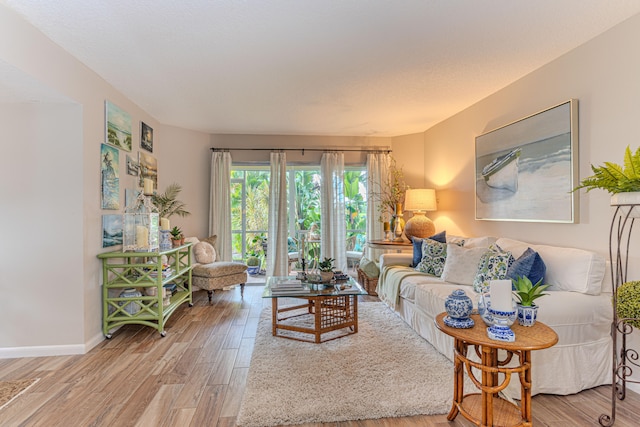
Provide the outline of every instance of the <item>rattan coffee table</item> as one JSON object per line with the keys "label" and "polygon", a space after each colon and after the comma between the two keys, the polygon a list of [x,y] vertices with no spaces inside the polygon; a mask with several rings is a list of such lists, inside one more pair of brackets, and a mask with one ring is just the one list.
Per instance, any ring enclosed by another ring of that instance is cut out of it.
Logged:
{"label": "rattan coffee table", "polygon": [[[549,348],[557,343],[559,337],[551,328],[540,322],[531,327],[523,327],[516,323],[511,327],[516,337],[515,342],[507,342],[492,340],[487,335],[485,322],[477,315],[471,315],[475,323],[474,328],[462,329],[446,326],[443,320],[447,313],[441,313],[436,318],[436,325],[442,332],[453,337],[455,341],[454,370],[454,394],[452,408],[446,419],[451,421],[460,413],[466,418],[480,426],[532,426],[531,405],[531,351]],[[519,375],[521,386],[521,398],[520,407],[499,397],[498,393],[508,386],[512,374]],[[474,369],[476,373],[472,379],[482,393],[464,395],[464,377],[465,367],[468,374]],[[480,358],[481,362],[470,360],[467,353],[470,346],[474,347],[476,355]],[[506,351],[505,359],[499,360],[498,349]],[[514,365],[506,366],[513,361],[519,362]],[[503,376],[502,382],[499,381],[499,373]],[[478,379],[477,372],[481,374]]]}
{"label": "rattan coffee table", "polygon": [[[276,293],[272,292],[272,287],[279,281],[295,279],[292,277],[268,277],[262,298],[272,298],[272,335],[302,341],[319,343],[357,333],[358,329],[358,296],[368,294],[353,278],[341,282],[328,284],[317,284],[303,283],[304,290],[294,294]],[[338,289],[337,285],[344,285],[345,289]],[[301,305],[300,300],[304,301]]]}

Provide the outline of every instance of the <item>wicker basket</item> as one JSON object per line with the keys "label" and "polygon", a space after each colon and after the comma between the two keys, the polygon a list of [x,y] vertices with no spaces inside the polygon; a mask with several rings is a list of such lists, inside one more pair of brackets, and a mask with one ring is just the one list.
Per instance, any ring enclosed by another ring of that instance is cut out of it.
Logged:
{"label": "wicker basket", "polygon": [[368,276],[359,268],[357,268],[358,282],[362,285],[369,295],[373,296],[377,296],[376,288],[378,283],[378,277],[372,278]]}

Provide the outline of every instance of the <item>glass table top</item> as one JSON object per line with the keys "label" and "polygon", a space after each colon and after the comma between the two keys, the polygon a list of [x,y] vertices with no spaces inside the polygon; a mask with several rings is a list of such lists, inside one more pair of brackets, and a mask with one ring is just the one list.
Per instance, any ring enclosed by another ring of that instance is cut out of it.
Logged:
{"label": "glass table top", "polygon": [[329,283],[312,283],[298,279],[294,276],[273,276],[267,278],[262,298],[295,297],[337,296],[344,295],[369,295],[351,276],[347,280],[333,281]]}

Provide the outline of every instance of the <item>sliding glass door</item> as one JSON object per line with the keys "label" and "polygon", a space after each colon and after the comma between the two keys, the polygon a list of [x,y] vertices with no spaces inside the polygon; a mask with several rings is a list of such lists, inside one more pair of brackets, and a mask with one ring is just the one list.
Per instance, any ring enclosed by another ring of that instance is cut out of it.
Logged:
{"label": "sliding glass door", "polygon": [[[244,261],[249,256],[254,255],[265,259],[262,241],[267,238],[270,170],[268,166],[253,167],[245,166],[233,166],[231,173],[231,195],[233,260]],[[290,252],[296,252],[300,231],[306,230],[313,236],[320,237],[321,200],[320,195],[320,166],[288,166],[288,214]],[[362,168],[345,168],[345,188],[347,243],[346,250],[362,252],[366,237],[366,171]],[[319,245],[310,245],[308,256],[310,260],[320,258]]]}

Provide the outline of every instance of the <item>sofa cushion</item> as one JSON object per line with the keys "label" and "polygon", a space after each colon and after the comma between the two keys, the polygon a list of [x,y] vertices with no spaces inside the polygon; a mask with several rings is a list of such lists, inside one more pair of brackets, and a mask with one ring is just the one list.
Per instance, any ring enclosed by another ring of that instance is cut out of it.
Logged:
{"label": "sofa cushion", "polygon": [[489,236],[477,237],[466,237],[453,235],[449,235],[447,238],[447,243],[453,243],[469,248],[483,247],[486,248],[495,243],[497,239],[494,237]]}
{"label": "sofa cushion", "polygon": [[494,280],[501,280],[506,278],[509,266],[513,263],[514,259],[510,251],[502,251],[497,245],[492,245],[481,257],[478,266],[477,272],[473,284],[474,291],[481,293],[489,291],[489,281]]}
{"label": "sofa cushion", "polygon": [[519,258],[518,257],[508,269],[507,276],[513,280],[517,279],[519,277],[526,277],[534,284],[535,284],[544,279],[546,268],[545,263],[537,252],[530,248],[528,248]]}
{"label": "sofa cushion", "polygon": [[204,238],[200,241],[205,242],[207,242],[208,243],[215,248],[215,247],[217,240],[217,235],[213,235],[206,238]]}
{"label": "sofa cushion", "polygon": [[[419,263],[422,259],[422,244],[424,238],[411,237],[411,239],[413,246],[413,260],[411,266],[415,268]],[[437,242],[446,243],[446,230],[429,237],[429,239],[437,241]]]}
{"label": "sofa cushion", "polygon": [[194,266],[192,273],[194,276],[212,278],[217,278],[244,272],[248,269],[247,265],[239,262],[234,262],[221,261],[208,264],[202,264]]}
{"label": "sofa cushion", "polygon": [[497,244],[502,248],[515,253],[524,253],[528,247],[539,253],[546,266],[544,283],[551,285],[549,290],[559,290],[577,292],[593,295],[600,295],[602,284],[605,272],[606,261],[603,256],[591,251],[573,248],[542,245],[534,245],[507,238],[499,238]]}
{"label": "sofa cushion", "polygon": [[193,254],[196,262],[200,264],[208,264],[213,263],[216,259],[216,253],[214,247],[210,244],[204,241],[200,241],[193,246]]}
{"label": "sofa cushion", "polygon": [[447,244],[447,249],[446,260],[441,278],[447,282],[464,285],[473,285],[476,275],[481,257],[487,252],[488,248],[469,248],[461,247],[456,244]]}
{"label": "sofa cushion", "polygon": [[440,277],[442,273],[446,259],[447,251],[447,244],[426,238],[422,241],[422,259],[415,268],[418,271]]}
{"label": "sofa cushion", "polygon": [[369,259],[364,255],[360,260],[358,268],[363,271],[364,274],[369,278],[376,278],[379,276],[380,272],[378,265],[373,261]]}

